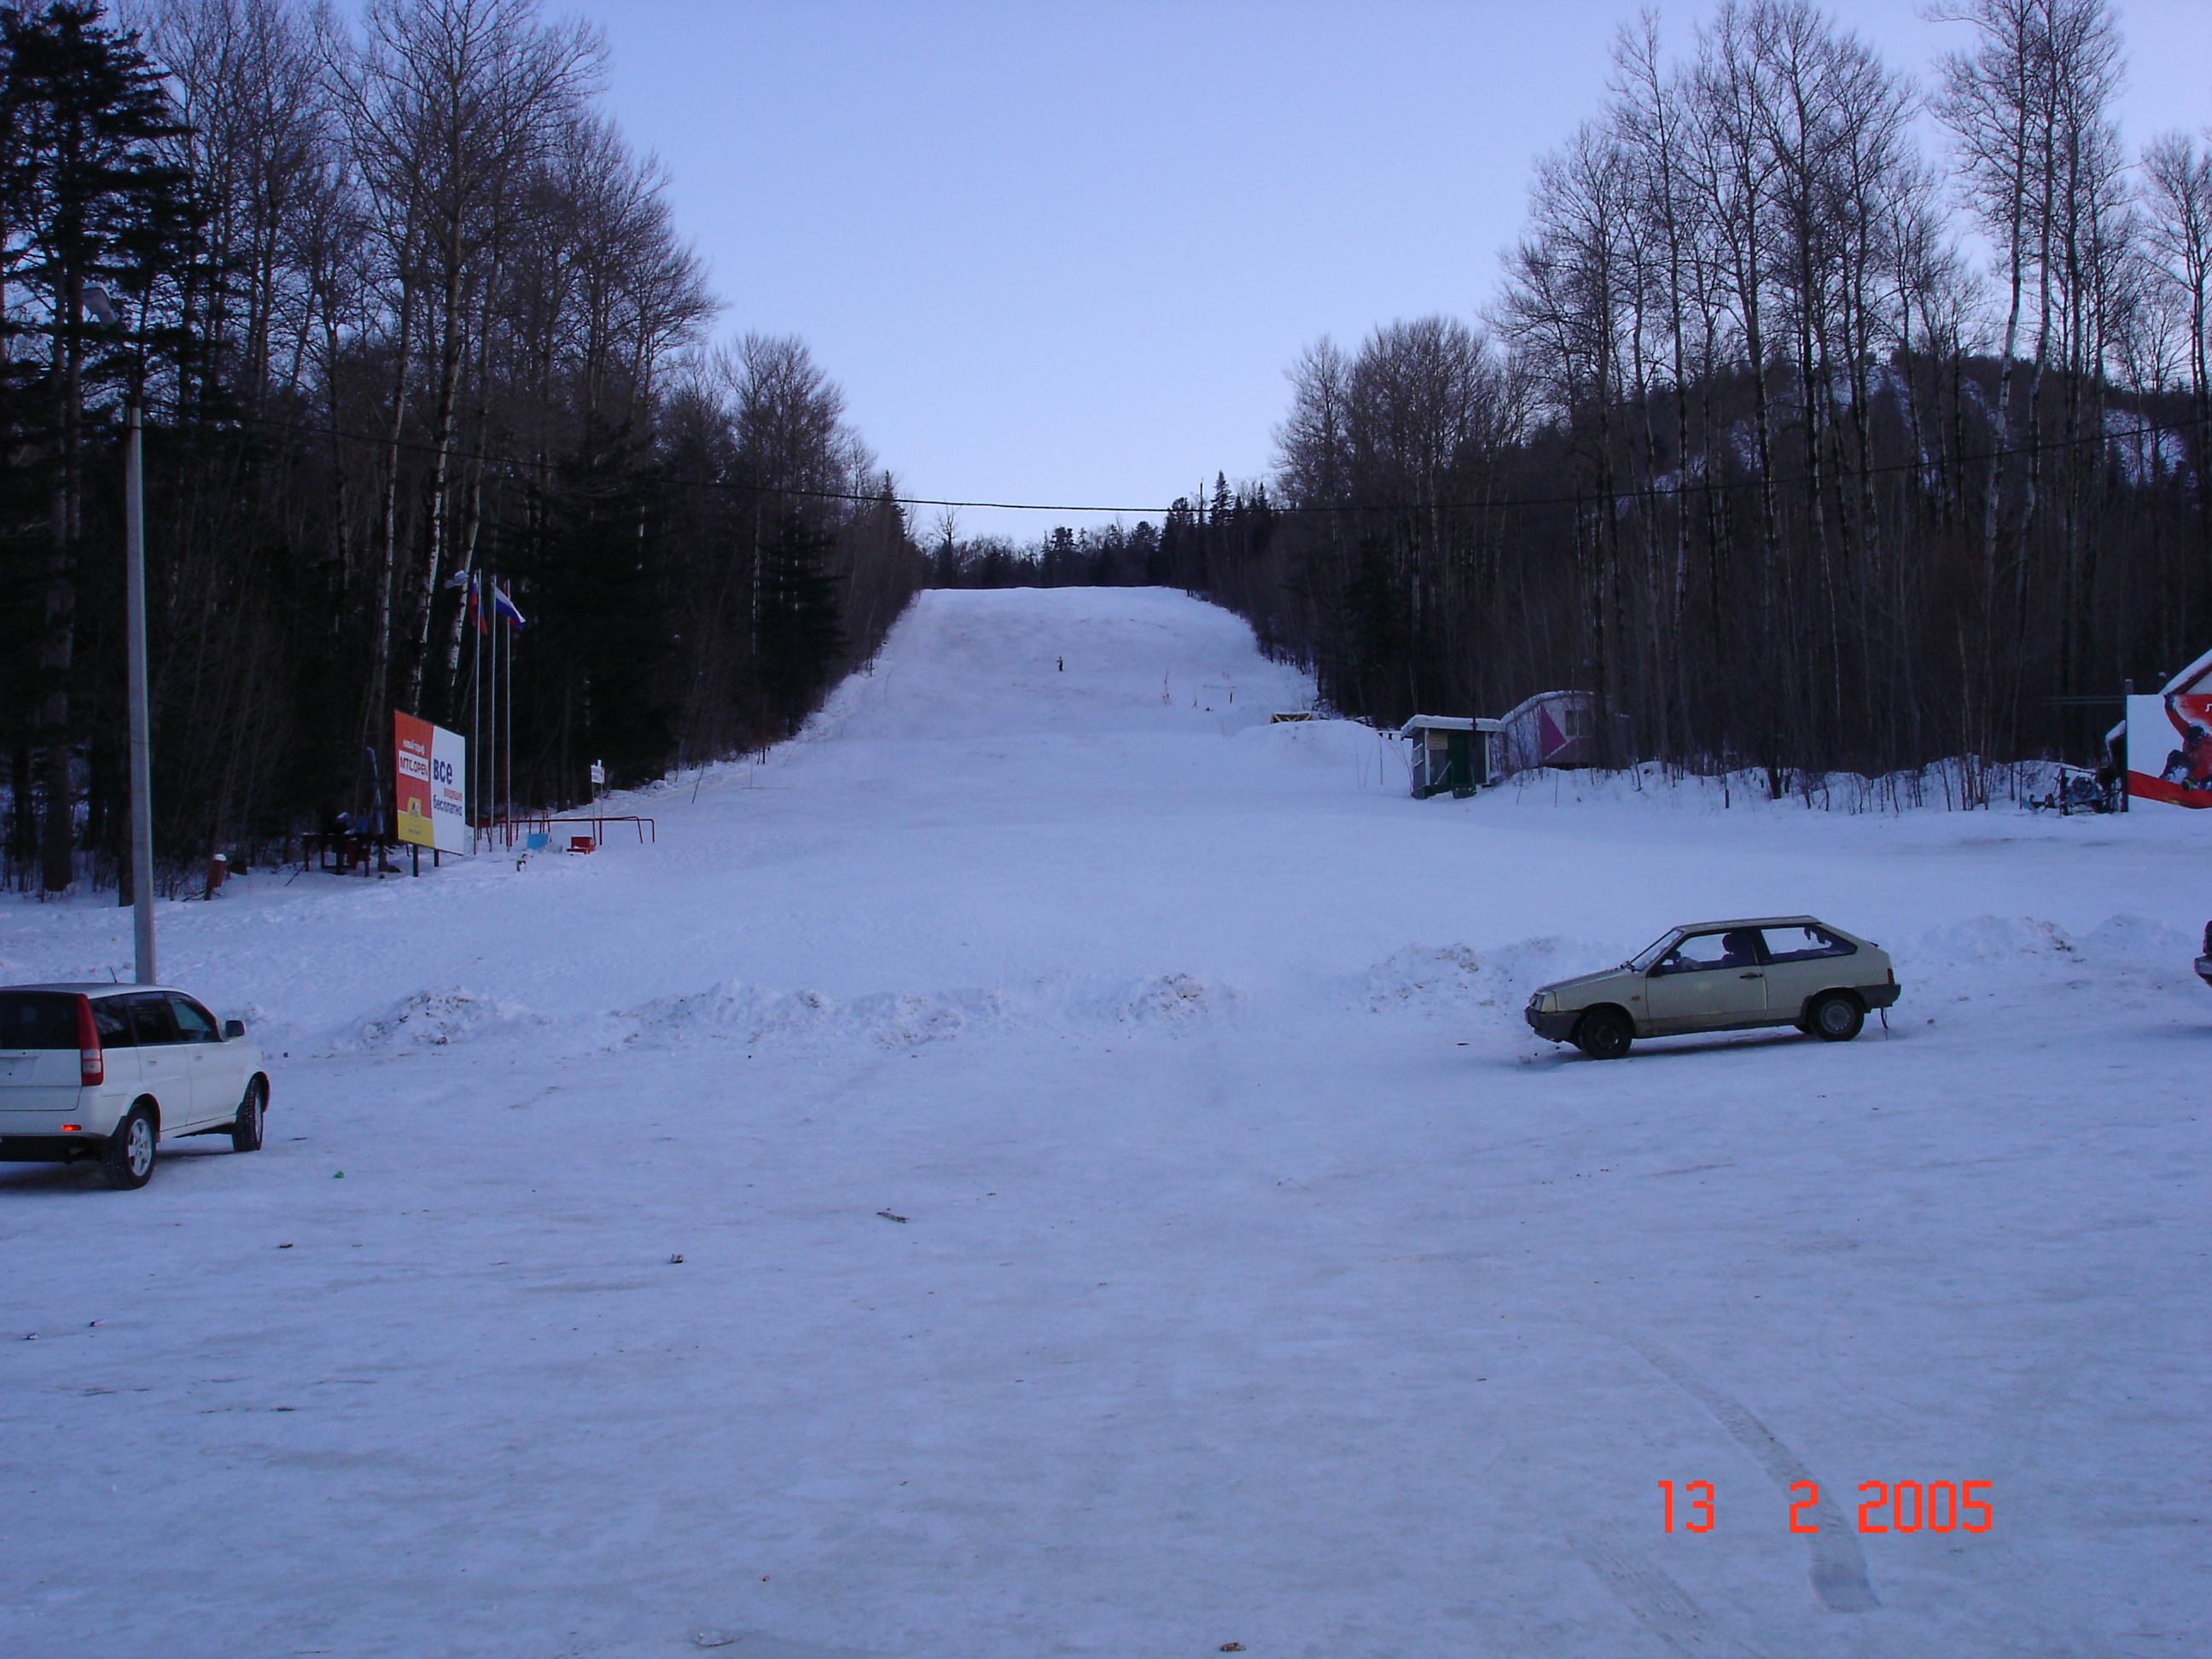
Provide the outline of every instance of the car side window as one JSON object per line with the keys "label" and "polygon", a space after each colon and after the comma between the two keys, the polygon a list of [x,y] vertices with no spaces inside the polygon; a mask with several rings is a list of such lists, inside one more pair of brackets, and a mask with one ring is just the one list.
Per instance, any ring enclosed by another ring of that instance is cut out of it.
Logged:
{"label": "car side window", "polygon": [[210,1013],[190,998],[173,993],[168,999],[181,1041],[187,1042],[216,1042],[221,1041],[219,1028]]}
{"label": "car side window", "polygon": [[1767,929],[1765,940],[1771,961],[1777,963],[1813,961],[1855,954],[1856,946],[1815,927],[1805,927],[1798,929]]}
{"label": "car side window", "polygon": [[1721,933],[1690,935],[1679,942],[1652,971],[1656,975],[1754,966],[1758,958],[1755,946],[1744,929]]}
{"label": "car side window", "polygon": [[131,1017],[136,1029],[137,1046],[145,1047],[173,1044],[179,1040],[169,1004],[166,997],[158,994],[136,995],[126,1000]]}
{"label": "car side window", "polygon": [[92,1001],[95,1029],[103,1049],[137,1047],[137,1040],[125,999],[108,998]]}

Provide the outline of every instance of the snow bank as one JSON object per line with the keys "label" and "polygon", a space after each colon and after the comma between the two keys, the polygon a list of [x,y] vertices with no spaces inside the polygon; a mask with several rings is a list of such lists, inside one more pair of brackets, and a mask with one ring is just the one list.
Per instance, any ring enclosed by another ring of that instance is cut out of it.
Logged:
{"label": "snow bank", "polygon": [[2138,973],[2161,980],[2190,976],[2197,943],[2172,927],[2135,915],[2115,915],[2078,936],[2055,921],[2042,918],[1980,915],[1932,930],[1893,951],[1900,976],[1966,975],[1977,982],[2008,977],[2019,972],[2068,975],[2091,967],[2109,973]]}
{"label": "snow bank", "polygon": [[554,1021],[498,998],[477,994],[459,986],[419,991],[404,998],[380,1016],[362,1022],[352,1039],[337,1044],[337,1051],[374,1052],[439,1048],[496,1036],[531,1037],[551,1030]]}
{"label": "snow bank", "polygon": [[743,981],[728,981],[580,1019],[553,1015],[459,987],[419,990],[337,1041],[332,1052],[372,1054],[425,1050],[486,1042],[513,1042],[552,1056],[629,1048],[672,1048],[698,1042],[732,1042],[755,1048],[785,1045],[827,1051],[866,1046],[896,1050],[1006,1032],[1129,1030],[1176,1036],[1229,1014],[1241,1000],[1233,988],[1177,971],[1133,980],[1044,982],[1017,991],[971,988],[942,991],[878,991],[840,1000],[814,988],[780,991]]}
{"label": "snow bank", "polygon": [[697,1038],[741,1040],[750,1047],[793,1042],[828,1049],[861,1044],[902,1049],[958,1039],[1052,1031],[1075,1036],[1115,1030],[1177,1035],[1231,1013],[1242,1000],[1234,988],[1185,973],[1164,973],[1125,981],[1053,979],[1015,989],[968,988],[936,992],[884,991],[840,1000],[812,989],[779,993],[745,984],[720,985],[704,992],[657,1000],[617,1018],[632,1026],[625,1042],[668,1047]]}
{"label": "snow bank", "polygon": [[1460,944],[1443,946],[1409,945],[1368,969],[1363,987],[1364,1007],[1373,1013],[1461,1018],[1501,1012],[1516,1021],[1529,994],[1541,985],[1609,965],[1620,954],[1583,940],[1547,936],[1517,940],[1480,951]]}
{"label": "snow bank", "polygon": [[1461,944],[1440,947],[1409,945],[1370,969],[1366,977],[1366,1001],[1376,1012],[1417,1009],[1430,1012],[1479,1003],[1487,999],[1481,960],[1474,951]]}
{"label": "snow bank", "polygon": [[750,984],[731,981],[694,994],[655,1000],[621,1017],[629,1028],[625,1042],[666,1047],[696,1038],[732,1040],[752,1045],[783,1042],[834,1044],[859,1042],[885,1048],[909,1048],[1008,1023],[1011,1005],[1001,994],[981,989],[927,994],[884,991],[841,1003],[813,988],[779,994]]}
{"label": "snow bank", "polygon": [[1756,813],[1810,810],[1851,815],[1974,810],[2027,814],[2029,801],[2050,795],[2057,781],[2057,764],[2041,760],[1997,764],[1954,757],[1921,768],[1875,775],[1784,768],[1779,796],[1761,767],[1690,772],[1655,761],[1613,770],[1533,768],[1510,775],[1498,787],[1503,798],[1552,805],[1618,805],[1686,811]]}
{"label": "snow bank", "polygon": [[1184,1029],[1224,1014],[1238,999],[1229,988],[1212,984],[1184,972],[1149,976],[1109,996],[1094,1006],[1100,1017],[1115,1024],[1174,1030]]}

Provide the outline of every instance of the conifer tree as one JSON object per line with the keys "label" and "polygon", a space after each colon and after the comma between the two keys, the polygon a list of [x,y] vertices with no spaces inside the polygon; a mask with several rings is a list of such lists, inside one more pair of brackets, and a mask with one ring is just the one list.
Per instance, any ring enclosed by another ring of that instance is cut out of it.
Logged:
{"label": "conifer tree", "polygon": [[[39,825],[35,833],[42,886],[58,891],[74,880],[76,749],[87,738],[82,717],[78,601],[86,559],[111,550],[88,547],[87,476],[124,392],[141,391],[161,360],[175,361],[189,338],[161,288],[189,263],[196,215],[186,176],[169,149],[179,131],[157,74],[131,33],[102,26],[98,6],[57,3],[34,13],[0,8],[0,443],[9,457],[0,514],[0,599],[39,641],[33,662],[18,663],[5,688],[8,722],[35,734]],[[30,808],[30,765],[16,769],[18,842],[33,838],[21,822]]]}
{"label": "conifer tree", "polygon": [[837,665],[844,643],[835,580],[825,565],[835,538],[810,527],[800,516],[788,513],[779,519],[773,535],[760,554],[761,605],[756,675],[766,705],[786,734],[795,732]]}

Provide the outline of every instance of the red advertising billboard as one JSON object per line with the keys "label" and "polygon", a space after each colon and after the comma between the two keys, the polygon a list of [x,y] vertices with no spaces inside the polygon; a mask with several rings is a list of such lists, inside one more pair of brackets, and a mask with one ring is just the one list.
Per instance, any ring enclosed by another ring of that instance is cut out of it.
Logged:
{"label": "red advertising billboard", "polygon": [[410,715],[395,713],[394,809],[397,837],[402,842],[434,848],[442,853],[467,854],[472,850],[472,839],[466,817],[466,746],[463,737]]}

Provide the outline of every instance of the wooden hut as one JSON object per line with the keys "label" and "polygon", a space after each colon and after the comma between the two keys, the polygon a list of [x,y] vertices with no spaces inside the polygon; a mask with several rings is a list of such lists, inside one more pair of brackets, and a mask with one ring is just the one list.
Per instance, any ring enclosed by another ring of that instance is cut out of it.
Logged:
{"label": "wooden hut", "polygon": [[1396,733],[1411,741],[1412,792],[1417,799],[1444,793],[1462,798],[1495,782],[1498,775],[1497,750],[1502,723],[1494,720],[1415,714]]}

